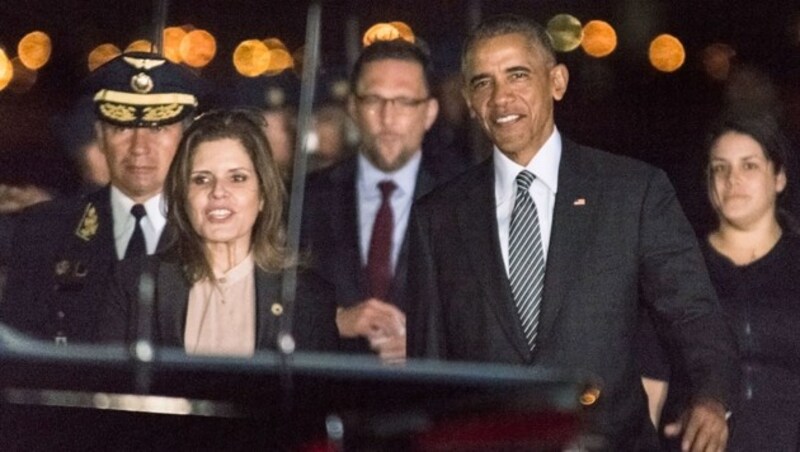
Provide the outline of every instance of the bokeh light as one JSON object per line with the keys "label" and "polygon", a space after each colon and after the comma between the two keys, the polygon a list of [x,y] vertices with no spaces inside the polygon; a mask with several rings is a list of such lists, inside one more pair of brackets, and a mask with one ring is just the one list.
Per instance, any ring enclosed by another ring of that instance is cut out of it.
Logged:
{"label": "bokeh light", "polygon": [[685,60],[685,51],[681,42],[674,36],[667,34],[663,34],[656,37],[651,43],[649,49],[649,59],[653,67],[662,72],[674,72],[682,66]]}
{"label": "bokeh light", "polygon": [[415,43],[415,36],[413,31],[411,27],[407,23],[400,21],[395,21],[388,23],[391,25],[399,32],[400,38],[407,41],[411,43]]}
{"label": "bokeh light", "polygon": [[609,55],[617,48],[617,36],[615,30],[609,23],[599,20],[592,20],[583,27],[583,38],[580,44],[585,52],[592,57],[601,58]]}
{"label": "bokeh light", "polygon": [[50,37],[45,33],[41,31],[33,31],[24,36],[19,42],[17,52],[21,62],[25,67],[31,70],[37,70],[43,67],[49,61],[52,50],[52,45]]}
{"label": "bokeh light", "polygon": [[216,43],[216,39],[207,30],[197,29],[187,33],[182,40],[179,48],[181,59],[188,65],[197,68],[204,67],[212,61],[216,53],[217,48]]}
{"label": "bokeh light", "polygon": [[583,35],[582,23],[574,16],[567,14],[559,14],[548,20],[547,27],[547,32],[551,37],[555,50],[561,52],[568,52],[573,50],[580,46]]}
{"label": "bokeh light", "polygon": [[163,38],[163,48],[164,57],[173,63],[180,64],[182,60],[180,53],[180,45],[182,40],[188,32],[181,27],[173,26],[164,29]]}
{"label": "bokeh light", "polygon": [[88,60],[88,67],[90,71],[93,71],[110,60],[121,54],[121,50],[113,44],[107,43],[98,46],[89,53]]}
{"label": "bokeh light", "polygon": [[412,29],[406,24],[402,22],[393,22],[391,23],[377,23],[370,27],[364,34],[362,40],[363,46],[366,47],[377,41],[389,41],[397,39],[403,39],[414,44],[415,38]]}
{"label": "bokeh light", "polygon": [[727,80],[730,73],[733,58],[736,54],[735,50],[728,44],[720,43],[714,43],[703,49],[702,61],[703,67],[708,76],[713,80],[722,81]]}
{"label": "bokeh light", "polygon": [[1,46],[0,48],[0,80],[4,78],[6,74],[6,71],[8,67],[8,63],[9,59],[5,51]]}
{"label": "bokeh light", "polygon": [[269,68],[270,58],[270,51],[266,45],[261,41],[257,39],[251,39],[241,42],[235,49],[233,55],[233,64],[239,74],[249,77],[256,77],[262,74]]}
{"label": "bokeh light", "polygon": [[3,64],[0,68],[0,91],[6,88],[9,84],[14,74],[14,68],[12,62],[7,57],[4,51],[0,50],[0,64]]}
{"label": "bokeh light", "polygon": [[153,51],[153,45],[150,40],[144,39],[140,39],[132,42],[126,47],[125,52],[146,52],[148,53]]}
{"label": "bokeh light", "polygon": [[287,47],[282,40],[276,37],[265,38],[262,42],[267,46],[267,48],[271,50],[280,49],[284,50],[288,52],[288,48]]}

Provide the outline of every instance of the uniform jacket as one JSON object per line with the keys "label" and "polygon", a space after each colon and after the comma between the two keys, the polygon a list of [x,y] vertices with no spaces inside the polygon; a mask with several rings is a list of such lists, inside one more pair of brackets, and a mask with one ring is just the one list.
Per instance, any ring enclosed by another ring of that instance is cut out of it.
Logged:
{"label": "uniform jacket", "polygon": [[[21,331],[42,339],[60,342],[86,342],[94,340],[99,309],[106,297],[107,286],[117,260],[114,239],[109,186],[88,194],[47,202],[33,207],[20,216],[15,232],[7,284],[0,311],[0,320]],[[158,244],[160,250],[169,242],[171,234],[165,229]]]}

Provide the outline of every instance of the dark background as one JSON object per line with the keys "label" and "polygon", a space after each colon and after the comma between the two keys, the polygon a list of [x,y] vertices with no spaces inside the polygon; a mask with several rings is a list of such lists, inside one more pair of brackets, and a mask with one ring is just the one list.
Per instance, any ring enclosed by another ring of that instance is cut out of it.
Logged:
{"label": "dark background", "polygon": [[[348,28],[359,37],[373,22],[406,21],[430,47],[439,75],[457,70],[459,46],[477,11],[484,15],[502,12],[525,13],[545,24],[556,13],[570,13],[584,22],[597,18],[608,21],[616,28],[620,45],[612,55],[601,60],[588,57],[580,49],[560,56],[570,69],[570,86],[565,100],[556,108],[560,131],[578,141],[651,162],[668,171],[692,221],[701,222],[705,196],[697,196],[703,159],[703,131],[732,97],[755,95],[764,90],[776,100],[768,106],[780,116],[795,139],[800,127],[800,6],[796,0],[733,1],[727,0],[627,0],[593,1],[431,0],[387,1],[323,0],[322,73],[346,72],[348,59]],[[39,71],[37,83],[26,93],[0,91],[0,182],[17,182],[31,179],[67,193],[73,186],[74,173],[52,134],[54,119],[75,99],[80,81],[87,75],[86,54],[97,45],[108,41],[122,48],[135,39],[148,36],[153,6],[152,1],[64,0],[7,0],[0,2],[0,43],[10,55],[16,55],[15,45],[25,33],[38,29],[48,32],[54,42],[51,62]],[[217,87],[225,87],[237,79],[230,60],[236,44],[245,39],[279,36],[292,51],[303,45],[308,1],[228,0],[172,0],[169,5],[167,26],[189,24],[210,31],[217,39],[217,56],[201,73]],[[712,42],[723,42],[736,49],[735,70],[750,68],[762,75],[762,86],[748,86],[740,93],[731,93],[730,82],[713,81],[704,73],[701,63],[701,51]],[[646,55],[649,40],[661,33],[669,33],[681,38],[688,56],[683,68],[672,74],[659,73],[650,67]]]}

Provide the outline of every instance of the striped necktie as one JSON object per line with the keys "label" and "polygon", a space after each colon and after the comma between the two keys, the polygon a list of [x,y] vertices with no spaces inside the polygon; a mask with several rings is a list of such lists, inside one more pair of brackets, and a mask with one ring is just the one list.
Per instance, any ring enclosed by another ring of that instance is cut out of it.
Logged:
{"label": "striped necktie", "polygon": [[512,212],[509,237],[509,277],[514,300],[525,336],[531,351],[535,346],[540,314],[545,268],[545,264],[538,215],[535,203],[529,193],[530,186],[536,177],[527,170],[522,170],[515,179],[517,187],[514,206]]}

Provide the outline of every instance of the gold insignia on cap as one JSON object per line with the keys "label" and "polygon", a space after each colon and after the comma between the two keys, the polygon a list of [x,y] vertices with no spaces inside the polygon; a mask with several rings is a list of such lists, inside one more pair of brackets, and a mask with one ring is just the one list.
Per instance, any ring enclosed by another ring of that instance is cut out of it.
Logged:
{"label": "gold insignia on cap", "polygon": [[85,209],[81,220],[75,232],[77,236],[85,241],[91,240],[96,233],[99,225],[98,213],[92,203],[88,203]]}
{"label": "gold insignia on cap", "polygon": [[172,104],[149,107],[145,107],[143,110],[142,120],[148,122],[157,122],[174,118],[180,115],[183,110],[184,106],[180,104],[174,103]]}
{"label": "gold insignia on cap", "polygon": [[109,103],[101,103],[99,106],[100,111],[104,117],[120,122],[130,122],[136,120],[136,108],[134,107]]}
{"label": "gold insignia on cap", "polygon": [[149,75],[145,73],[138,73],[131,78],[130,86],[136,93],[143,94],[149,93],[153,89],[154,85],[153,79]]}
{"label": "gold insignia on cap", "polygon": [[277,303],[273,303],[271,307],[271,311],[273,315],[278,316],[280,316],[283,312],[283,308],[281,304]]}

